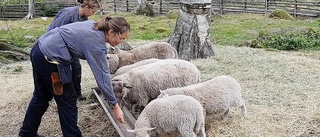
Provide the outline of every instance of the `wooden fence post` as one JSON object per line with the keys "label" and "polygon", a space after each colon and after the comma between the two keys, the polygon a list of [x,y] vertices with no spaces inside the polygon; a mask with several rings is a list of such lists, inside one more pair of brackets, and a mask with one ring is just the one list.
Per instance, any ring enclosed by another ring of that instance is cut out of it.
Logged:
{"label": "wooden fence post", "polygon": [[116,13],[116,0],[113,0],[114,13]]}
{"label": "wooden fence post", "polygon": [[270,0],[265,0],[265,12],[264,10],[265,14],[266,14],[268,10],[268,1]]}
{"label": "wooden fence post", "polygon": [[244,3],[243,12],[245,12],[247,8],[247,0],[244,0]]}
{"label": "wooden fence post", "polygon": [[297,7],[298,0],[295,0],[294,11],[294,17],[297,17],[297,15],[298,5]]}
{"label": "wooden fence post", "polygon": [[223,15],[223,0],[220,0],[220,15]]}
{"label": "wooden fence post", "polygon": [[129,12],[129,2],[130,1],[126,0],[126,12]]}
{"label": "wooden fence post", "polygon": [[162,14],[162,0],[160,0],[159,5],[159,9],[158,13],[159,15]]}

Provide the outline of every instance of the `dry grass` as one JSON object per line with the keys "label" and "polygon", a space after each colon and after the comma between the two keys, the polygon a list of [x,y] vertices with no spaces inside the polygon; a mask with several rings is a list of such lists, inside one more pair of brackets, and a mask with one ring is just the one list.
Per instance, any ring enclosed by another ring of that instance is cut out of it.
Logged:
{"label": "dry grass", "polygon": [[[228,120],[219,125],[217,131],[209,131],[210,136],[254,137],[307,136],[320,136],[320,104],[319,100],[320,94],[320,78],[319,74],[320,66],[320,52],[297,52],[275,51],[266,51],[262,49],[255,49],[243,47],[223,46],[215,46],[214,48],[216,55],[210,58],[193,60],[192,62],[196,64],[201,71],[203,81],[219,75],[230,75],[237,79],[243,88],[243,96],[246,101],[248,112],[248,119],[243,118],[238,108],[232,108]],[[0,103],[0,137],[9,137],[16,136],[22,123],[26,108],[31,97],[33,89],[32,69],[29,61],[0,66],[0,80],[1,90],[0,94],[1,98]],[[114,136],[114,130],[106,115],[101,108],[89,109],[88,105],[96,100],[88,100],[78,103],[79,111],[79,125],[85,137]],[[53,101],[44,116],[39,131],[40,134],[52,137],[62,137],[57,112]],[[91,72],[86,62],[82,61],[83,67],[83,95],[90,95],[92,87],[96,86]],[[24,68],[20,73],[13,70],[18,67]]]}

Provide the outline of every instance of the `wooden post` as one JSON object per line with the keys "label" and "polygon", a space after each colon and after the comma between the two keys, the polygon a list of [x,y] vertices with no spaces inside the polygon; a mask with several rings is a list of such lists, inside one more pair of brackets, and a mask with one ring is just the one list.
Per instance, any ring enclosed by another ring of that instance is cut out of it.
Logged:
{"label": "wooden post", "polygon": [[244,0],[244,5],[243,12],[246,12],[247,8],[247,0]]}
{"label": "wooden post", "polygon": [[126,0],[126,12],[129,12],[129,2],[130,1]]}
{"label": "wooden post", "polygon": [[268,1],[270,0],[265,0],[265,14],[267,14],[268,8]]}
{"label": "wooden post", "polygon": [[297,17],[297,15],[298,5],[297,7],[298,0],[295,0],[294,11],[294,17]]}
{"label": "wooden post", "polygon": [[160,16],[162,9],[162,0],[160,0],[159,5],[159,11],[158,12]]}
{"label": "wooden post", "polygon": [[210,16],[211,6],[212,0],[180,0],[180,13],[176,25],[175,29],[173,33],[170,37],[168,41],[177,51],[180,59],[190,60],[200,58],[206,58],[214,55],[214,52],[212,46],[210,32]]}
{"label": "wooden post", "polygon": [[223,9],[224,7],[223,2],[224,4],[223,0],[220,0],[220,15],[223,15]]}
{"label": "wooden post", "polygon": [[116,0],[113,0],[114,13],[116,13]]}

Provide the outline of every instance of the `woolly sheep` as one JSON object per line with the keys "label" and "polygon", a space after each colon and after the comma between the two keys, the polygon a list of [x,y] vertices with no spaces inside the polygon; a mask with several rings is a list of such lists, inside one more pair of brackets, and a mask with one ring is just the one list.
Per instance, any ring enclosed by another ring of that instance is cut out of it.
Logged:
{"label": "woolly sheep", "polygon": [[112,46],[108,43],[106,43],[106,46],[108,50],[107,49],[107,54],[119,54],[121,52],[130,50],[134,49],[125,41],[124,41],[119,44],[113,47],[114,46]]}
{"label": "woolly sheep", "polygon": [[153,59],[148,59],[137,62],[133,64],[124,66],[120,68],[115,72],[114,76],[120,75],[132,69],[133,68],[134,68],[148,64],[155,62],[160,60],[161,59],[151,58]]}
{"label": "woolly sheep", "polygon": [[201,104],[197,100],[192,97],[183,95],[175,95],[166,97],[162,98],[159,98],[152,101],[147,105],[138,118],[135,124],[135,130],[128,130],[128,131],[136,134],[136,137],[149,137],[148,131],[155,129],[157,134],[162,135],[169,133],[174,133],[178,132],[182,137],[196,137],[200,130],[203,137],[206,137],[205,130],[205,124],[203,108]]}
{"label": "woolly sheep", "polygon": [[222,75],[201,83],[190,85],[185,87],[171,88],[161,91],[160,90],[161,94],[157,97],[160,98],[166,95],[172,95],[181,94],[191,96],[198,100],[203,106],[206,112],[206,119],[210,121],[221,120],[226,120],[229,112],[229,108],[233,106],[241,107],[242,113],[245,117],[247,112],[245,102],[242,98],[241,93],[241,88],[239,83],[235,79],[230,76]]}
{"label": "woolly sheep", "polygon": [[122,67],[123,66],[132,64],[142,60],[153,58],[164,59],[171,59],[178,58],[177,52],[175,48],[172,47],[169,43],[163,42],[153,42],[148,44],[140,46],[134,49],[127,51],[120,52],[119,54],[107,54],[109,65],[110,73],[114,74],[118,68]]}
{"label": "woolly sheep", "polygon": [[190,62],[185,60],[173,59],[166,59],[164,60],[160,60],[149,64],[134,68],[123,74],[114,77],[112,82],[114,91],[117,97],[125,103],[131,106],[139,106],[144,107],[152,100],[156,98],[160,94],[160,90],[162,90],[173,87],[179,87],[194,84],[200,82],[200,72],[195,65]]}

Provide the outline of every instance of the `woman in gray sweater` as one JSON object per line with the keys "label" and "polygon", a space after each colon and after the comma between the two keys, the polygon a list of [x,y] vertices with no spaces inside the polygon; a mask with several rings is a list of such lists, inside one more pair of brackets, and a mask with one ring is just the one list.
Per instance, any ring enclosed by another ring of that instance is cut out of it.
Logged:
{"label": "woman in gray sweater", "polygon": [[[96,0],[81,0],[83,1],[78,1],[80,4],[78,6],[68,7],[61,10],[56,14],[52,22],[47,29],[47,31],[49,31],[57,27],[76,22],[84,21],[88,20],[88,17],[92,15],[100,8],[100,3]],[[74,60],[72,64],[71,63],[72,71],[72,80],[79,100],[84,100],[87,98],[81,94],[81,66],[80,62],[78,58],[74,58]]]}
{"label": "woman in gray sweater", "polygon": [[[72,80],[72,72],[71,65],[75,58],[86,59],[92,71],[98,86],[111,104],[113,104],[114,115],[120,122],[124,122],[124,116],[112,89],[111,76],[108,67],[106,56],[107,49],[105,44],[107,42],[114,47],[130,36],[130,26],[124,17],[106,17],[98,22],[91,21],[91,20],[73,23],[54,28],[43,35],[39,39],[32,49],[30,55],[33,71],[34,86],[35,88],[24,119],[22,127],[20,129],[19,136],[24,137],[32,137],[39,136],[37,133],[42,117],[49,105],[49,102],[53,97],[57,103],[60,123],[62,131],[64,137],[81,137],[82,133],[77,125],[77,115],[78,113],[76,104],[77,100],[77,95]],[[58,79],[52,74],[58,74]]]}

